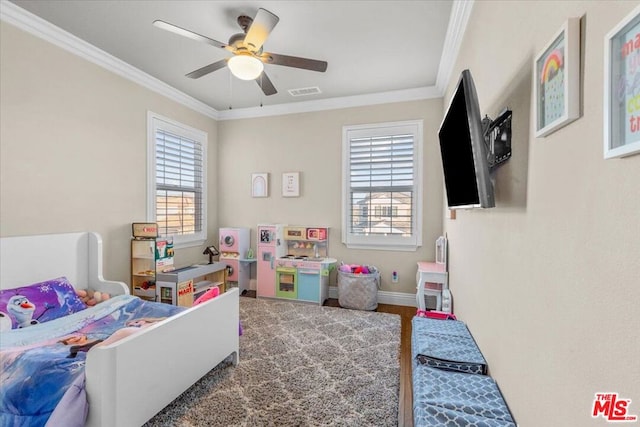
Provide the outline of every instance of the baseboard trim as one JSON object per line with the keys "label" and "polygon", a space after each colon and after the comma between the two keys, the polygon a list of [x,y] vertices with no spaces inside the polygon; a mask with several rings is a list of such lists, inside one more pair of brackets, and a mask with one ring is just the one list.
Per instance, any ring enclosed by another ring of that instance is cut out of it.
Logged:
{"label": "baseboard trim", "polygon": [[[415,294],[411,294],[398,292],[378,291],[378,303],[402,306],[416,307],[416,298]],[[329,297],[331,298],[338,299],[338,286],[329,286]]]}

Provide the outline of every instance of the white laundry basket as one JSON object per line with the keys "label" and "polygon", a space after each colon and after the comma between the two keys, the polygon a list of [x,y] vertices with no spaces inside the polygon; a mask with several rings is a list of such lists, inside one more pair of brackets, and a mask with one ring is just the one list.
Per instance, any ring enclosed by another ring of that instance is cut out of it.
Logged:
{"label": "white laundry basket", "polygon": [[338,271],[338,283],[339,305],[344,308],[363,310],[375,310],[378,304],[377,299],[380,282],[380,275],[378,270],[374,267],[369,267],[370,274],[357,274]]}

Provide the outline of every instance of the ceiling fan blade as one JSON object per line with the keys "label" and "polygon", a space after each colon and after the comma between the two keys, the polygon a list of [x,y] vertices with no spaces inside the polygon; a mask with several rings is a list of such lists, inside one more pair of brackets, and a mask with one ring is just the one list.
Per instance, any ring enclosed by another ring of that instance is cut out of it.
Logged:
{"label": "ceiling fan blade", "polygon": [[279,21],[279,17],[265,9],[260,8],[257,13],[250,27],[247,31],[244,41],[245,44],[248,45],[253,52],[259,51],[270,33]]}
{"label": "ceiling fan blade", "polygon": [[216,47],[233,51],[233,49],[226,44],[183,28],[177,26],[161,20],[155,20],[153,23],[154,26],[194,40],[206,43]]}
{"label": "ceiling fan blade", "polygon": [[261,88],[266,96],[272,95],[277,93],[277,91],[274,86],[273,84],[264,71],[263,71],[261,75],[255,80],[257,83]]}
{"label": "ceiling fan blade", "polygon": [[223,59],[205,66],[190,73],[186,74],[186,77],[193,78],[191,79],[196,79],[225,67],[227,63],[227,59]]}
{"label": "ceiling fan blade", "polygon": [[322,61],[304,58],[265,52],[259,58],[265,63],[304,69],[320,72],[325,72],[327,68],[328,64],[326,61]]}

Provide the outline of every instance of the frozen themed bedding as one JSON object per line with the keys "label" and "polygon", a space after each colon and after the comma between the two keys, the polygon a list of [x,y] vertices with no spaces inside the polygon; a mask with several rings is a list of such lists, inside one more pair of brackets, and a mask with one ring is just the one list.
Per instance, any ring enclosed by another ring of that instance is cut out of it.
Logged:
{"label": "frozen themed bedding", "polygon": [[171,305],[149,302],[127,295],[119,295],[88,309],[77,297],[73,287],[63,278],[27,287],[3,290],[0,296],[0,303],[2,335],[0,341],[0,390],[2,396],[0,406],[0,426],[40,426],[47,425],[84,426],[88,408],[87,399],[84,387],[84,369],[87,353],[91,348],[108,345],[132,335],[185,309]]}
{"label": "frozen themed bedding", "polygon": [[[109,315],[117,324],[101,315],[93,316],[106,330],[101,331],[80,321],[79,331],[65,327],[54,327],[58,314],[76,318],[81,313],[102,312],[111,304],[117,303],[116,295],[129,295],[129,287],[124,283],[103,278],[102,236],[94,232],[69,233],[0,237],[0,294],[6,298],[0,310],[0,327],[5,328],[0,334],[0,357],[10,365],[7,369],[23,368],[12,363],[19,359],[38,359],[38,345],[57,349],[57,362],[81,367],[84,373],[68,383],[59,385],[67,388],[51,416],[52,424],[68,427],[79,425],[90,427],[138,427],[142,425],[221,362],[231,356],[235,366],[239,360],[239,288],[232,288],[213,299],[183,310],[166,304],[160,307],[181,311],[161,321],[164,313],[137,312],[125,305],[116,309]],[[24,285],[64,276],[76,291],[97,291],[111,295],[113,300],[85,310],[69,292],[51,289],[46,300],[38,301],[33,294],[25,294]],[[14,417],[19,426],[21,407],[9,400],[0,410],[1,415]],[[12,319],[6,303],[16,295],[15,288],[29,301],[13,299],[14,305],[22,307],[21,318]],[[83,401],[88,402],[88,413],[84,425],[72,411],[86,410],[64,405]],[[36,415],[46,412],[44,405],[35,400],[30,403]],[[5,336],[23,335],[18,329],[40,336],[5,340]],[[150,317],[136,326],[125,319],[138,319]],[[14,384],[10,394],[15,397],[20,389]],[[4,378],[0,378],[0,394],[4,395]],[[53,328],[54,332],[36,333],[42,328]],[[95,342],[113,332],[109,337],[101,342]],[[153,399],[134,398],[152,395]],[[2,427],[10,421],[0,420]],[[175,366],[174,360],[185,362]],[[76,356],[66,360],[74,351]],[[68,349],[63,349],[64,340]]]}
{"label": "frozen themed bedding", "polygon": [[85,304],[78,296],[72,285],[68,281],[66,276],[25,286],[0,291],[0,331],[22,328],[53,320],[66,315],[74,313],[87,308]]}

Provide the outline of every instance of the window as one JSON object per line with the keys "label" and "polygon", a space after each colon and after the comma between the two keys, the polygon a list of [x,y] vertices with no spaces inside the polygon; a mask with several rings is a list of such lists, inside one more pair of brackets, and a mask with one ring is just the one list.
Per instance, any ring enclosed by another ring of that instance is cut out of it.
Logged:
{"label": "window", "polygon": [[206,239],[206,155],[207,133],[197,130],[149,112],[148,117],[148,207],[147,216],[149,221],[157,223],[160,236],[173,237],[175,247],[195,246],[202,244]]}
{"label": "window", "polygon": [[343,191],[342,236],[343,242],[350,248],[397,250],[416,250],[421,244],[422,137],[422,120],[401,122],[352,126],[344,126],[343,131]]}

